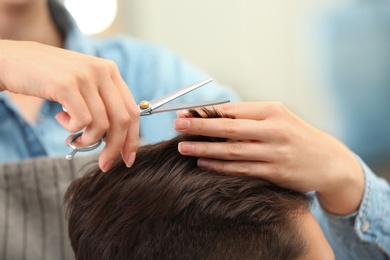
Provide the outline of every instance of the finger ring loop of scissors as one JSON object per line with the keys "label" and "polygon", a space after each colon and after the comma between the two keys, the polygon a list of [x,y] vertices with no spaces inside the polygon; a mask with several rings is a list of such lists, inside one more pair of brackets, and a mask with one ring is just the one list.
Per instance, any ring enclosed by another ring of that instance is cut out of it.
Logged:
{"label": "finger ring loop of scissors", "polygon": [[[140,116],[146,116],[161,112],[173,111],[177,110],[208,106],[226,103],[231,101],[229,100],[217,100],[202,102],[196,102],[180,104],[166,104],[166,103],[186,94],[189,92],[194,90],[211,82],[213,79],[208,79],[198,83],[178,89],[174,91],[157,98],[150,101],[145,100],[140,102],[139,106]],[[100,146],[102,142],[105,135],[94,144],[89,146],[83,147],[76,147],[73,143],[76,139],[82,135],[82,132],[75,135],[70,139],[69,146],[74,150],[66,156],[66,160],[72,160],[74,155],[79,151],[84,152],[93,150]],[[63,107],[63,111],[67,112],[65,107]]]}
{"label": "finger ring loop of scissors", "polygon": [[66,154],[66,159],[68,160],[72,160],[75,154],[80,151],[81,152],[85,152],[93,150],[100,146],[103,140],[104,136],[101,138],[95,143],[89,146],[82,147],[78,147],[73,144],[73,142],[83,134],[83,132],[79,132],[81,133],[77,133],[73,136],[71,138],[69,142],[69,146],[73,151],[67,155]]}

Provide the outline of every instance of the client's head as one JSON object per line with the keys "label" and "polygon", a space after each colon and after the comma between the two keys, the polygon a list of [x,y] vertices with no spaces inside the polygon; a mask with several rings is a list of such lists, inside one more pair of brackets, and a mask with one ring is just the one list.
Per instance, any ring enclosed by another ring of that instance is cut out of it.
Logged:
{"label": "client's head", "polygon": [[[183,140],[200,141],[227,141],[225,140],[198,136],[180,135],[174,139],[140,147],[135,164],[130,169],[119,159],[109,171],[104,173],[97,168],[72,183],[66,193],[65,198],[71,243],[77,259],[296,259],[308,254],[312,249],[303,227],[309,213],[308,208],[312,199],[305,194],[285,189],[261,180],[245,176],[229,176],[197,167],[197,158],[182,156],[177,150],[178,143]],[[212,112],[208,111],[208,116],[217,116]]]}

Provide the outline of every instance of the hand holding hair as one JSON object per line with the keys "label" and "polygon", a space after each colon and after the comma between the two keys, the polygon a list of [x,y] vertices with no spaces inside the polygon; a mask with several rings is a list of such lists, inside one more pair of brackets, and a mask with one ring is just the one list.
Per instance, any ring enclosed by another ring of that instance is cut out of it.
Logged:
{"label": "hand holding hair", "polygon": [[185,111],[180,111],[175,122],[175,127],[177,131],[190,134],[229,138],[231,142],[219,143],[195,142],[183,142],[179,144],[179,152],[184,155],[199,157],[198,166],[229,174],[250,175],[270,181],[279,186],[303,192],[316,191],[321,205],[328,211],[335,214],[350,214],[358,209],[364,193],[364,175],[358,160],[350,150],[335,138],[309,125],[289,111],[281,103],[249,102],[214,106],[218,111],[233,118],[193,118]]}

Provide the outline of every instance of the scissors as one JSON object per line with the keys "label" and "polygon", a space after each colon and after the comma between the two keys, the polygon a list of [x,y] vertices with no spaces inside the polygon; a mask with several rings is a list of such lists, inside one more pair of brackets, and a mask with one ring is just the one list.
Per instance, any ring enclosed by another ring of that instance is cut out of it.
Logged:
{"label": "scissors", "polygon": [[[158,98],[149,101],[145,100],[141,101],[138,106],[140,112],[140,116],[147,116],[156,113],[179,110],[184,109],[200,107],[221,104],[226,103],[231,101],[229,100],[218,100],[202,102],[197,102],[177,104],[165,104],[194,90],[211,82],[213,79],[208,79],[192,85],[184,87],[164,95]],[[72,136],[69,142],[69,147],[73,150],[66,157],[67,160],[72,160],[74,156],[77,152],[85,152],[93,150],[99,147],[106,135],[105,133],[96,143],[89,146],[82,147],[78,147],[73,144],[74,141],[84,133],[80,132]],[[66,110],[63,106],[63,109],[66,113]]]}

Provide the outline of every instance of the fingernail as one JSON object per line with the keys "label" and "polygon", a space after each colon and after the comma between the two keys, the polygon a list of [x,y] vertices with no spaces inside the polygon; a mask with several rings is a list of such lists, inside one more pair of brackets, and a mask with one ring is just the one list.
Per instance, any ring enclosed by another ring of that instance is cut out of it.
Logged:
{"label": "fingernail", "polygon": [[198,167],[205,168],[209,168],[211,164],[211,162],[209,160],[201,158],[202,159],[198,159],[197,164]]}
{"label": "fingernail", "polygon": [[110,169],[114,162],[114,160],[107,162],[103,167],[101,170],[104,172],[106,172]]}
{"label": "fingernail", "polygon": [[178,148],[179,152],[184,155],[186,155],[191,154],[194,150],[194,145],[189,143],[179,143]]}
{"label": "fingernail", "polygon": [[131,152],[129,156],[128,157],[127,164],[125,165],[129,168],[133,165],[135,160],[136,154],[135,152]]}
{"label": "fingernail", "polygon": [[180,117],[187,117],[188,115],[188,110],[180,110],[178,111],[177,112],[177,116]]}
{"label": "fingernail", "polygon": [[187,130],[190,126],[191,123],[190,120],[186,119],[176,119],[174,122],[174,123],[176,130],[183,131],[183,130]]}

